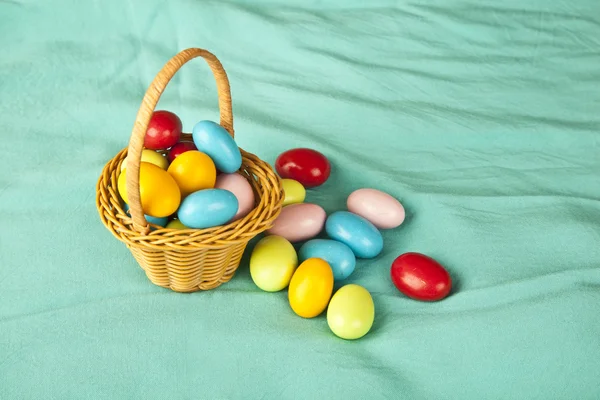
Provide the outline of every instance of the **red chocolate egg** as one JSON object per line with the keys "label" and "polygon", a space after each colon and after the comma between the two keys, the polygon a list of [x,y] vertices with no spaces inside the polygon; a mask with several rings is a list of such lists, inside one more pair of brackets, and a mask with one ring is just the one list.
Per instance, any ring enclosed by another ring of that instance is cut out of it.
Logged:
{"label": "red chocolate egg", "polygon": [[307,188],[319,186],[323,184],[329,177],[331,169],[328,159],[321,152],[306,148],[295,148],[287,151],[279,155],[275,163],[276,170],[280,177],[286,179],[293,179],[297,181]]}
{"label": "red chocolate egg", "polygon": [[170,111],[160,110],[154,112],[149,122],[144,141],[144,146],[149,149],[156,150],[164,150],[173,146],[179,141],[182,131],[182,123],[178,116]]}
{"label": "red chocolate egg", "polygon": [[197,149],[193,142],[183,141],[181,141],[172,146],[169,151],[167,155],[169,163],[170,162],[172,162],[176,157],[185,152],[193,150],[197,150]]}
{"label": "red chocolate egg", "polygon": [[391,277],[392,281],[398,290],[410,298],[423,301],[437,301],[443,299],[450,293],[452,286],[452,280],[448,272],[443,266],[433,259],[423,254],[411,252],[403,254],[396,258],[393,262],[391,268]]}

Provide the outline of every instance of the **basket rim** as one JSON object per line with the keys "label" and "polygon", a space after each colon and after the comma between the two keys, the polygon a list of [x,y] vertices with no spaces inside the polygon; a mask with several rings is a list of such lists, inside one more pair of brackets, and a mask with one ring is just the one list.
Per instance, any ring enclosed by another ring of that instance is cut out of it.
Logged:
{"label": "basket rim", "polygon": [[121,165],[128,152],[128,148],[124,148],[105,164],[96,184],[96,206],[102,223],[116,238],[128,246],[139,247],[157,251],[193,251],[223,248],[242,243],[246,243],[256,236],[272,227],[283,206],[284,194],[281,180],[270,165],[255,155],[240,148],[242,156],[242,167],[235,173],[240,173],[249,180],[249,173],[254,176],[255,207],[244,217],[220,226],[202,229],[172,229],[149,224],[152,229],[146,235],[134,229],[132,216],[124,211],[117,187],[117,181]]}

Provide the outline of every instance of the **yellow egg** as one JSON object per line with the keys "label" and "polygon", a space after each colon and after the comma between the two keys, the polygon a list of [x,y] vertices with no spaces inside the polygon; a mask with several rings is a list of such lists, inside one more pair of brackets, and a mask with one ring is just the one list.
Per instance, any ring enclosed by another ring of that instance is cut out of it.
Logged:
{"label": "yellow egg", "polygon": [[[179,187],[171,175],[156,165],[146,162],[140,162],[140,171],[139,182],[141,203],[144,214],[154,217],[166,217],[171,215],[178,209],[181,199]],[[126,178],[127,168],[120,173],[118,180],[118,191],[124,202],[129,204],[126,185]]]}
{"label": "yellow egg", "polygon": [[[166,157],[159,153],[153,150],[147,149],[142,150],[141,161],[144,162],[148,162],[158,166],[159,167],[164,170],[167,170],[168,166],[168,161]],[[121,172],[126,168],[128,160],[126,156],[121,165]]]}
{"label": "yellow egg", "polygon": [[180,220],[176,219],[169,222],[166,226],[167,229],[190,229],[184,225]]}
{"label": "yellow egg", "polygon": [[299,265],[291,279],[288,290],[288,297],[291,308],[298,315],[305,318],[312,318],[318,316],[326,309],[332,294],[334,282],[334,278],[332,270],[329,264],[321,258],[309,258]]}
{"label": "yellow egg", "polygon": [[183,197],[202,189],[214,188],[216,179],[216,168],[212,159],[206,154],[200,151],[193,150],[182,153],[173,160],[167,171],[176,181],[181,191]]}
{"label": "yellow egg", "polygon": [[250,259],[250,271],[251,277],[255,284],[261,289],[268,292],[277,292],[287,287],[298,264],[298,260],[296,252],[291,243],[283,237],[272,235],[262,239],[257,243],[252,252]]}
{"label": "yellow egg", "polygon": [[371,328],[373,324],[375,312],[373,300],[369,292],[361,286],[354,284],[348,284],[339,289],[333,296],[330,301],[327,311],[327,322],[332,332],[340,338],[351,340],[360,338],[367,334]]}
{"label": "yellow egg", "polygon": [[304,201],[306,193],[305,188],[298,181],[291,179],[282,179],[282,184],[285,195],[283,206],[297,203],[301,203]]}

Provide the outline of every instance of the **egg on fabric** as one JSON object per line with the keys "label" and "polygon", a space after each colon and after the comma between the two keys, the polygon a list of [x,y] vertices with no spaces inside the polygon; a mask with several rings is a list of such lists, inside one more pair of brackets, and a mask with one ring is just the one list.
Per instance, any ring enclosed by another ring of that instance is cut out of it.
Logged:
{"label": "egg on fabric", "polygon": [[224,127],[212,121],[205,120],[197,123],[194,127],[192,133],[193,141],[198,150],[203,152],[210,156],[219,171],[226,173],[232,173],[240,169],[242,161],[241,152],[234,139]]}
{"label": "egg on fabric", "polygon": [[320,258],[328,262],[333,272],[335,281],[340,281],[345,279],[353,273],[356,263],[356,257],[350,248],[342,242],[326,239],[312,239],[303,244],[299,250],[298,254],[300,262],[310,258]]}
{"label": "egg on fabric", "polygon": [[281,178],[287,178],[296,180],[305,187],[310,188],[319,186],[326,182],[330,175],[331,167],[329,160],[321,153],[315,150],[307,148],[294,148],[286,151],[278,156],[275,162],[275,169]]}
{"label": "egg on fabric", "polygon": [[333,272],[327,262],[318,258],[310,258],[301,263],[294,273],[289,284],[288,291],[288,297],[289,303],[294,313],[304,318],[312,318],[318,316],[326,309],[332,294],[334,282]]}
{"label": "egg on fabric", "polygon": [[[159,167],[164,170],[167,170],[168,166],[168,159],[161,154],[153,150],[149,149],[143,149],[141,156],[141,161],[151,163]],[[120,170],[122,171],[127,167],[128,159],[126,156],[121,165]]]}
{"label": "egg on fabric", "polygon": [[322,231],[326,218],[326,213],[322,207],[316,204],[308,203],[299,203],[283,207],[279,215],[274,222],[272,227],[266,233],[270,235],[278,235],[284,237],[292,243],[309,239],[315,237]]}
{"label": "egg on fabric", "polygon": [[175,158],[166,171],[176,180],[181,192],[183,198],[193,192],[203,189],[214,188],[216,179],[216,168],[211,158],[206,154],[200,151],[195,150],[191,150],[183,153]]}
{"label": "egg on fabric", "polygon": [[282,179],[282,185],[285,195],[284,200],[282,205],[285,206],[304,202],[306,194],[306,190],[298,181],[291,179]]}
{"label": "egg on fabric", "polygon": [[367,334],[371,329],[375,318],[375,309],[373,300],[371,295],[364,287],[354,284],[349,284],[340,288],[332,297],[327,309],[327,322],[329,327],[334,334],[342,339],[353,340],[361,338]]}
{"label": "egg on fabric", "polygon": [[409,252],[399,256],[393,261],[390,272],[392,281],[398,290],[410,298],[422,301],[437,301],[443,299],[450,293],[452,286],[452,280],[450,275],[446,269],[438,262],[432,258],[423,254],[414,252]]}
{"label": "egg on fabric", "polygon": [[177,229],[179,230],[190,229],[184,225],[180,220],[176,219],[174,219],[166,224],[165,228],[170,229]]}
{"label": "egg on fabric", "polygon": [[326,233],[330,238],[341,242],[347,245],[352,250],[356,257],[366,259],[373,258],[380,254],[383,248],[383,239],[381,234],[376,227],[363,217],[357,215],[347,211],[337,211],[328,216],[325,226]]}
{"label": "egg on fabric", "polygon": [[234,220],[242,218],[248,214],[255,206],[255,198],[253,189],[248,180],[238,173],[234,173],[230,174],[221,174],[216,178],[215,188],[217,188],[230,191],[235,195],[238,201],[238,210],[233,219]]}
{"label": "egg on fabric", "polygon": [[203,189],[190,194],[182,201],[177,214],[178,219],[186,226],[193,229],[201,229],[215,227],[229,222],[234,216],[238,209],[238,201],[234,194],[226,190],[218,189]]}
{"label": "egg on fabric", "polygon": [[[140,162],[139,179],[140,197],[143,213],[153,217],[167,217],[174,213],[179,207],[181,200],[181,193],[178,184],[168,172],[153,164],[146,162]],[[126,176],[127,172],[127,168],[121,172],[118,178],[118,192],[125,203],[129,204],[126,185],[127,180]]]}
{"label": "egg on fabric", "polygon": [[353,191],[349,196],[347,200],[347,205],[348,211],[363,217],[369,221],[376,227],[380,229],[390,229],[395,228],[401,225],[405,218],[405,211],[403,206],[397,199],[386,193],[372,188],[364,188]]}
{"label": "egg on fabric", "polygon": [[252,252],[250,258],[250,274],[253,281],[261,290],[269,292],[276,292],[282,290],[288,286],[298,264],[298,258],[295,250],[291,243],[284,238],[279,236],[268,236],[263,238],[257,243]]}

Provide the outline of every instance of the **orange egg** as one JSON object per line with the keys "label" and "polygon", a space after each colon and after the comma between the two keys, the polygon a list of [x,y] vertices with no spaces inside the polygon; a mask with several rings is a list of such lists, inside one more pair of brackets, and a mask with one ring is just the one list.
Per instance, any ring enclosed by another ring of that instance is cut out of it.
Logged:
{"label": "orange egg", "polygon": [[200,151],[195,150],[191,150],[181,154],[173,160],[167,170],[170,175],[175,179],[183,197],[202,189],[214,188],[216,179],[216,168],[214,163],[208,155]]}
{"label": "orange egg", "polygon": [[334,283],[334,278],[332,270],[329,264],[325,261],[319,258],[309,258],[300,264],[294,273],[290,282],[288,290],[288,297],[291,308],[298,315],[305,318],[312,318],[318,316],[326,309],[332,294]]}
{"label": "orange egg", "polygon": [[[139,182],[141,203],[144,214],[154,217],[166,217],[174,213],[178,208],[181,200],[181,196],[179,188],[176,182],[167,172],[156,165],[146,162],[140,162],[140,171]],[[124,202],[129,204],[126,185],[127,180],[126,178],[127,168],[125,168],[118,177],[118,191]]]}

